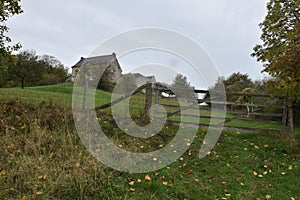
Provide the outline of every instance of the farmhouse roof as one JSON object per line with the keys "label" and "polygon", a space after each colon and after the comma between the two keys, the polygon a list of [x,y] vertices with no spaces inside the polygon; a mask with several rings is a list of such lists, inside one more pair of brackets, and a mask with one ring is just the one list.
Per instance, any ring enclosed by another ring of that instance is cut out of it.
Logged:
{"label": "farmhouse roof", "polygon": [[121,68],[118,61],[116,57],[116,55],[117,54],[113,53],[109,55],[95,56],[97,57],[90,57],[86,58],[82,57],[80,59],[76,64],[72,66],[72,68],[76,67],[80,67],[86,62],[90,61],[94,62],[93,61],[100,64],[112,63],[116,64],[118,68],[120,68],[121,71]]}

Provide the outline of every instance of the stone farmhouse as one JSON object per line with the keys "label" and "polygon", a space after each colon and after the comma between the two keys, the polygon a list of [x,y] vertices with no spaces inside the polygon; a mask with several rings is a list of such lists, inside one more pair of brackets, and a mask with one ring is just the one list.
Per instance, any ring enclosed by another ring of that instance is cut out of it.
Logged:
{"label": "stone farmhouse", "polygon": [[[73,66],[72,67],[72,74],[68,81],[74,82],[76,79],[81,66],[86,63],[92,63],[104,68],[108,67],[113,73],[111,83],[115,83],[121,78],[122,74],[122,70],[118,61],[115,53],[113,53],[109,55],[104,55],[95,57],[91,57],[87,58],[81,57],[79,61]],[[147,83],[148,82],[153,83],[157,82],[154,76],[145,76],[139,73],[128,73],[130,74],[126,74],[134,78],[137,87]]]}
{"label": "stone farmhouse", "polygon": [[101,67],[110,69],[113,73],[112,80],[110,81],[114,82],[118,82],[116,81],[121,77],[122,73],[122,70],[116,57],[116,55],[117,54],[113,53],[110,55],[106,55],[94,57],[91,57],[87,58],[81,57],[79,61],[73,66],[72,67],[72,71],[71,80],[73,83],[76,79],[81,66],[86,63],[91,62],[98,65]]}

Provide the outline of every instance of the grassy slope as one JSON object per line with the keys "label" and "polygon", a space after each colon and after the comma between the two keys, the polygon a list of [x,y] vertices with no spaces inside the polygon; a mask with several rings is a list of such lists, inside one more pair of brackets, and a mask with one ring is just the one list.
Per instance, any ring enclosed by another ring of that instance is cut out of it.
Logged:
{"label": "grassy slope", "polygon": [[[41,86],[29,87],[24,89],[18,88],[1,88],[0,91],[0,99],[4,100],[13,99],[19,99],[26,102],[32,102],[38,104],[42,102],[43,101],[47,101],[51,100],[54,104],[57,104],[62,105],[67,107],[71,107],[72,103],[73,84],[58,84],[60,85]],[[107,103],[110,101],[111,95],[110,93],[102,91],[103,90],[97,90],[95,96],[96,100],[96,106],[103,105],[101,104]]]}
{"label": "grassy slope", "polygon": [[[39,103],[53,98],[53,103],[71,107],[71,97],[72,85],[34,87],[23,90],[17,89],[0,89],[0,99],[20,99],[24,103],[18,102],[12,106],[13,110],[9,112],[0,111],[0,199],[20,199],[25,196],[30,199],[186,199],[266,199],[266,195],[271,195],[271,199],[300,199],[300,165],[299,142],[282,135],[229,132],[223,132],[222,136],[210,155],[201,160],[197,157],[200,146],[206,131],[200,129],[190,148],[181,158],[168,167],[148,174],[131,174],[116,171],[103,165],[92,157],[85,149],[76,133],[71,119],[67,120],[64,108],[53,114],[53,107],[45,107],[41,110],[34,111],[35,107],[26,106],[28,102]],[[172,139],[172,132],[176,132],[176,126],[165,127],[162,132],[164,138],[157,137],[152,140],[140,140],[129,137],[121,131],[112,123],[107,123],[112,119],[104,114],[105,118],[101,119],[101,126],[115,143],[125,149],[140,152],[156,150],[160,144],[165,144],[165,137]],[[109,101],[109,94],[98,90],[96,100],[101,96],[104,101]],[[151,181],[145,179],[145,175],[151,176]],[[7,105],[3,104],[0,109],[7,109]],[[132,104],[139,101],[132,99]]]}

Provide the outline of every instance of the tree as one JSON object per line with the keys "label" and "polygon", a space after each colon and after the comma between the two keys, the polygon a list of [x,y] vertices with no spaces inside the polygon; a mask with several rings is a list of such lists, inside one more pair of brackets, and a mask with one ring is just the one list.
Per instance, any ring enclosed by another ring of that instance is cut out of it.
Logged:
{"label": "tree", "polygon": [[10,52],[14,50],[18,50],[20,48],[20,44],[16,44],[12,46],[6,46],[6,44],[11,42],[11,38],[5,35],[6,32],[8,32],[9,28],[7,27],[5,23],[8,19],[14,15],[19,14],[23,12],[21,8],[20,1],[21,0],[1,0],[0,7],[0,23],[1,21],[0,28],[0,54],[5,55],[6,52]]}
{"label": "tree", "polygon": [[8,72],[9,66],[11,66],[15,64],[16,62],[15,56],[10,55],[9,53],[4,53],[6,54],[0,54],[0,88],[9,86],[8,84],[9,80],[9,76]]}
{"label": "tree", "polygon": [[173,82],[171,86],[171,89],[176,92],[176,96],[178,97],[182,97],[188,99],[186,100],[191,100],[191,99],[196,97],[196,94],[194,92],[194,87],[191,86],[187,79],[187,77],[181,74],[177,74],[175,78],[174,77]]}
{"label": "tree", "polygon": [[[220,91],[222,87],[224,86],[225,88],[226,93],[229,92],[241,92],[247,88],[252,88],[255,86],[254,85],[248,74],[243,74],[239,72],[231,74],[228,78],[223,77],[219,77],[216,82],[213,86],[209,88],[209,90],[214,91]],[[227,100],[231,102],[234,102],[238,100],[238,96],[233,96],[227,95]],[[205,99],[209,99],[210,97],[209,93],[203,98]]]}
{"label": "tree", "polygon": [[16,50],[20,48],[20,44],[18,44],[11,46],[6,45],[11,42],[11,41],[10,37],[6,36],[5,33],[7,33],[9,29],[6,25],[5,23],[11,16],[22,13],[22,10],[20,4],[20,0],[1,0],[0,5],[0,87],[3,87],[7,85],[8,79],[8,66],[13,65],[14,61],[14,56],[11,55],[11,51]]}
{"label": "tree", "polygon": [[34,51],[23,51],[16,55],[16,59],[17,59],[16,63],[10,67],[9,66],[8,73],[8,74],[11,80],[19,82],[22,89],[24,88],[25,84],[29,85],[33,85],[41,80],[42,76],[44,72],[44,66],[42,62],[38,60],[38,57]]}
{"label": "tree", "polygon": [[43,55],[39,57],[39,61],[42,62],[44,70],[41,81],[40,82],[41,85],[47,85],[60,83],[65,81],[68,75],[68,71],[60,61],[53,56],[47,55]]}
{"label": "tree", "polygon": [[224,80],[224,85],[227,92],[240,92],[246,88],[250,88],[253,87],[253,84],[248,74],[243,74],[239,72],[235,73],[234,73],[228,77],[228,78]]}
{"label": "tree", "polygon": [[182,88],[189,88],[190,86],[190,82],[187,81],[187,77],[185,77],[185,76],[181,74],[177,74],[173,81],[172,85],[173,87]]}
{"label": "tree", "polygon": [[257,60],[263,63],[264,67],[264,71],[275,77],[277,77],[283,80],[283,85],[293,97],[294,101],[300,101],[300,62],[299,58],[300,52],[300,4],[299,0],[271,0],[267,5],[268,12],[263,22],[259,24],[262,31],[261,39],[263,44],[255,46],[251,55],[257,58]]}

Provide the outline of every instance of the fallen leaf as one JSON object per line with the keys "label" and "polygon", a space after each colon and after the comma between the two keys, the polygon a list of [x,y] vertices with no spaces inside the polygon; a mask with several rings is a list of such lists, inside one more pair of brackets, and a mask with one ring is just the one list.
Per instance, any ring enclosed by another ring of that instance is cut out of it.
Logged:
{"label": "fallen leaf", "polygon": [[20,128],[22,129],[26,129],[27,127],[27,125],[25,124]]}
{"label": "fallen leaf", "polygon": [[75,165],[77,168],[80,167],[80,163],[78,161]]}
{"label": "fallen leaf", "polygon": [[266,197],[265,195],[266,199],[271,199],[271,195],[266,195]]}
{"label": "fallen leaf", "polygon": [[168,182],[162,182],[163,185],[168,185]]}
{"label": "fallen leaf", "polygon": [[6,170],[2,169],[4,170],[1,170],[0,175],[5,175],[6,174]]}
{"label": "fallen leaf", "polygon": [[134,186],[134,181],[130,181],[128,184],[132,186],[133,184]]}
{"label": "fallen leaf", "polygon": [[54,153],[52,151],[49,155],[49,159],[52,159],[54,155]]}
{"label": "fallen leaf", "polygon": [[145,181],[146,180],[150,182],[151,181],[151,177],[148,175],[146,175],[145,177]]}

